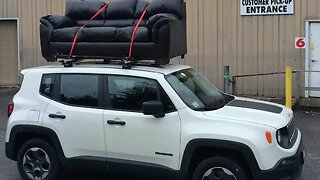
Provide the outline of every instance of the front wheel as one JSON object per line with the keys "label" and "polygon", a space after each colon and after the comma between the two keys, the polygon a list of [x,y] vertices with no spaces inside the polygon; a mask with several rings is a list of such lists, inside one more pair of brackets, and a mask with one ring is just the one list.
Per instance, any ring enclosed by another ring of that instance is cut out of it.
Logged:
{"label": "front wheel", "polygon": [[51,145],[44,141],[39,139],[32,139],[23,144],[18,153],[17,163],[19,172],[24,180],[52,180],[56,179],[59,172],[59,163],[58,158],[55,151]]}
{"label": "front wheel", "polygon": [[238,164],[231,160],[223,157],[214,157],[203,160],[199,165],[198,165],[194,172],[192,180],[248,180],[248,177],[243,169]]}

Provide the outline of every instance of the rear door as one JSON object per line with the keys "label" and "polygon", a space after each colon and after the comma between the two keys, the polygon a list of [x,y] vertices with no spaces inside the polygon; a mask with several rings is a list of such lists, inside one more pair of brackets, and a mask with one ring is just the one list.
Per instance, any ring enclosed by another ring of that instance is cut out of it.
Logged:
{"label": "rear door", "polygon": [[[156,80],[140,77],[109,75],[108,79],[106,91],[109,109],[104,111],[104,121],[105,133],[109,166],[111,171],[115,172],[128,171],[133,170],[136,172],[140,171],[144,172],[149,171],[144,168],[159,168],[164,167],[173,169],[177,169],[179,165],[180,127],[180,118],[172,102]],[[142,114],[142,103],[148,101],[153,101],[160,100],[164,105],[165,117],[161,118]],[[119,122],[115,124],[109,122]]]}
{"label": "rear door", "polygon": [[[53,93],[53,97],[46,109],[43,119],[43,126],[55,131],[59,139],[66,158],[79,157],[83,158],[102,157],[106,157],[103,122],[103,110],[100,97],[101,97],[101,86],[102,76],[95,74],[56,74],[56,78]],[[42,87],[43,95],[47,92],[46,88]]]}

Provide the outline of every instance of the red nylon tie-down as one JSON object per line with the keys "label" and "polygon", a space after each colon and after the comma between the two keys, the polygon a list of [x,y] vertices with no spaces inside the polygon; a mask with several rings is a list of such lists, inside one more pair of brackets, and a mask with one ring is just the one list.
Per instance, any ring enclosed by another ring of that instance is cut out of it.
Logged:
{"label": "red nylon tie-down", "polygon": [[134,29],[132,33],[130,45],[128,57],[128,59],[131,59],[132,55],[133,46],[136,33],[141,23],[141,22],[145,15],[147,11],[147,6],[146,6],[141,16]]}
{"label": "red nylon tie-down", "polygon": [[[71,49],[69,54],[68,59],[71,59],[74,51],[74,49],[77,43],[79,32],[93,20],[103,11],[107,8],[108,4],[107,4],[101,8],[91,19],[82,26],[80,28],[77,32],[74,38]],[[136,33],[147,11],[147,5],[143,11],[143,12],[136,25],[134,28],[133,32],[132,32],[130,45],[129,50],[128,59],[130,60],[132,56],[133,48],[134,41]]]}
{"label": "red nylon tie-down", "polygon": [[69,54],[68,59],[71,59],[72,57],[72,55],[74,51],[74,49],[77,43],[79,32],[93,20],[102,12],[107,8],[108,4],[107,4],[103,6],[94,16],[82,26],[80,28],[77,32],[73,40],[72,46]]}

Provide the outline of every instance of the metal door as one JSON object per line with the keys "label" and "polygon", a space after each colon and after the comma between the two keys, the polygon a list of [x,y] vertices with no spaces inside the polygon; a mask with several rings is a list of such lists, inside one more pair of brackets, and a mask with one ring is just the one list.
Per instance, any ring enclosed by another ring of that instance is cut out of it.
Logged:
{"label": "metal door", "polygon": [[319,71],[319,72],[310,72],[309,75],[309,95],[312,97],[320,97],[320,28],[320,23],[310,23],[309,45],[309,70],[312,71]]}
{"label": "metal door", "polygon": [[0,23],[0,86],[14,86],[18,85],[18,46],[17,25],[17,21],[15,20],[1,20]]}

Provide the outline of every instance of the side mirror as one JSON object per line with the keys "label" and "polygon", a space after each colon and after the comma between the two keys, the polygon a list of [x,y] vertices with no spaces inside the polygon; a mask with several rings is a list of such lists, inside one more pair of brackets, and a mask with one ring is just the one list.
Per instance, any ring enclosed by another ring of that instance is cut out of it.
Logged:
{"label": "side mirror", "polygon": [[152,115],[157,118],[161,118],[165,116],[163,109],[163,105],[162,102],[158,101],[147,101],[149,102],[144,102],[142,105],[143,114],[148,115]]}

